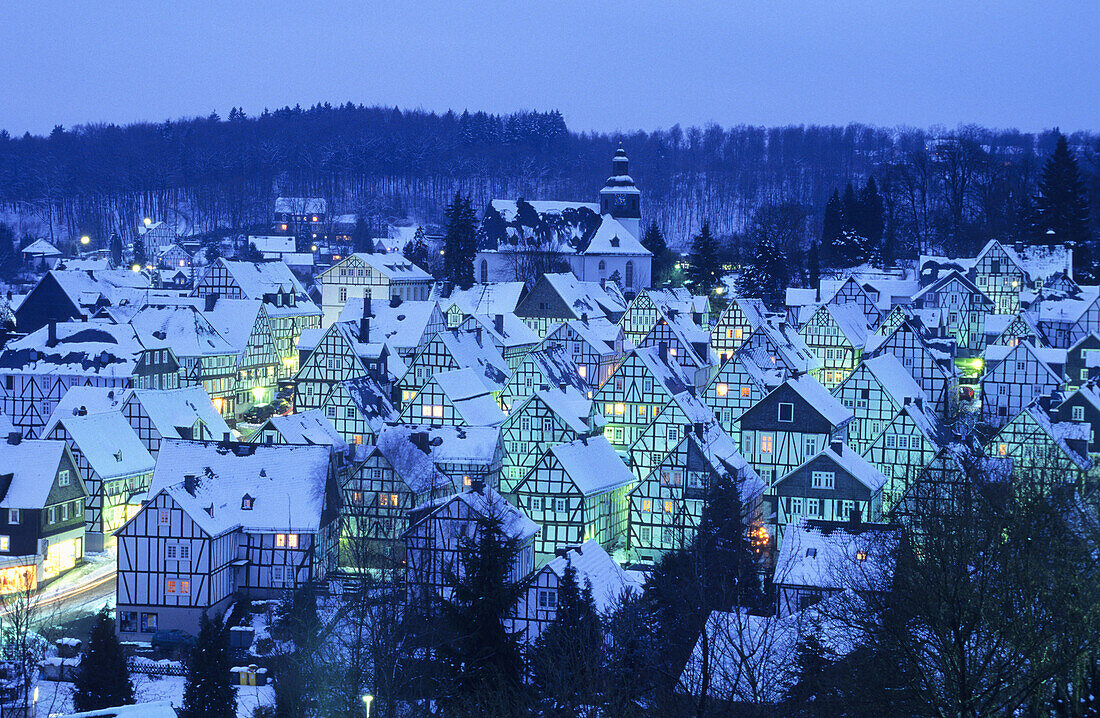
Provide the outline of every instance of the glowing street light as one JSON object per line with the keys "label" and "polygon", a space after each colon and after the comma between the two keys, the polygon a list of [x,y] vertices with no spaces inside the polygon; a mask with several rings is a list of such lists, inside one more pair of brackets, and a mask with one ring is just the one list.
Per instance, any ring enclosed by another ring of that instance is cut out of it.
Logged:
{"label": "glowing street light", "polygon": [[136,263],[131,266],[132,271],[136,273],[141,271],[141,265]]}
{"label": "glowing street light", "polygon": [[80,243],[83,245],[88,245],[90,242],[90,237],[87,235],[83,235],[80,239]]}
{"label": "glowing street light", "polygon": [[146,216],[143,220],[144,225],[148,227],[149,226],[150,226],[152,222],[150,218]]}
{"label": "glowing street light", "polygon": [[366,694],[362,696],[362,700],[365,706],[366,718],[370,718],[370,712],[371,704],[374,699],[373,695]]}

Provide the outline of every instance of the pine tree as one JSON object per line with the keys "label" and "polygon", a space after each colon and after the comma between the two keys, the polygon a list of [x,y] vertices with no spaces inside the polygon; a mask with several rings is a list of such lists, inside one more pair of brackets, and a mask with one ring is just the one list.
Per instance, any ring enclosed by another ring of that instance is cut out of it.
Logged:
{"label": "pine tree", "polygon": [[138,236],[133,243],[133,262],[141,267],[145,267],[148,262],[147,254],[144,239]]}
{"label": "pine tree", "polygon": [[1068,247],[1074,251],[1074,274],[1079,281],[1090,281],[1100,274],[1094,266],[1095,250],[1089,219],[1087,196],[1076,159],[1069,149],[1065,136],[1059,134],[1055,150],[1045,164],[1040,182],[1036,209],[1035,242]]}
{"label": "pine tree", "polygon": [[882,244],[884,229],[884,211],[882,198],[878,191],[877,184],[873,176],[870,176],[860,194],[859,202],[860,208],[861,226],[857,227],[859,234],[867,239],[871,247],[878,251]]}
{"label": "pine tree", "polygon": [[688,267],[686,272],[688,285],[694,294],[709,295],[718,286],[724,273],[722,268],[717,241],[711,234],[708,222],[704,221],[700,233],[694,236],[688,260]]}
{"label": "pine tree", "polygon": [[135,700],[126,660],[119,641],[114,631],[114,623],[106,606],[96,616],[87,648],[83,655],[73,688],[73,706],[79,712],[105,709],[116,706],[133,704]]}
{"label": "pine tree", "polygon": [[123,247],[120,237],[117,233],[113,233],[110,238],[109,243],[109,249],[112,263],[114,267],[121,267],[122,263]]}
{"label": "pine tree", "polygon": [[357,217],[353,230],[352,235],[353,252],[372,254],[375,252],[375,246],[371,237],[371,233],[368,224],[361,215]]}
{"label": "pine tree", "polygon": [[0,222],[0,276],[8,278],[12,276],[18,271],[19,265],[19,255],[16,244],[15,234],[12,228],[8,224]]}
{"label": "pine tree", "polygon": [[853,183],[849,182],[845,189],[842,200],[842,228],[860,232],[864,224],[861,210],[862,210],[858,195],[854,187]]}
{"label": "pine tree", "polygon": [[837,658],[823,643],[819,635],[820,628],[815,625],[809,633],[798,641],[795,648],[796,658],[797,681],[789,688],[784,698],[784,714],[801,718],[823,718],[837,714],[838,704],[833,698],[837,688],[832,683],[834,676],[830,676],[830,669]]}
{"label": "pine tree", "polygon": [[672,254],[669,250],[663,234],[656,222],[652,222],[647,226],[642,239],[642,245],[652,253],[652,270],[653,284],[656,285],[658,281],[666,279],[672,264]]}
{"label": "pine tree", "polygon": [[525,590],[524,584],[512,578],[520,550],[519,540],[505,534],[498,515],[478,516],[473,536],[459,541],[456,570],[448,572],[447,581],[454,586],[451,595],[437,598],[445,638],[439,650],[444,678],[440,702],[454,715],[475,714],[490,701],[495,705],[517,698],[522,688],[522,653],[518,637],[505,625]]}
{"label": "pine tree", "polygon": [[702,567],[704,605],[707,610],[729,610],[734,606],[756,608],[764,604],[764,595],[748,533],[750,527],[745,523],[740,488],[728,473],[723,473],[708,487],[707,498],[693,546]]}
{"label": "pine tree", "polygon": [[603,633],[600,619],[592,595],[591,583],[586,580],[583,591],[578,584],[576,571],[569,560],[559,582],[557,611],[554,619],[537,640],[530,661],[533,685],[547,709],[554,714],[578,716],[582,714],[585,708],[596,704],[604,686]]}
{"label": "pine tree", "polygon": [[842,268],[857,266],[871,260],[875,253],[868,239],[858,234],[854,228],[844,228],[835,246],[836,256],[835,266]]}
{"label": "pine tree", "polygon": [[759,235],[747,261],[743,263],[742,270],[738,278],[738,292],[741,297],[760,298],[769,306],[779,306],[783,301],[790,277],[790,263],[786,254],[767,233]]}
{"label": "pine tree", "polygon": [[473,266],[476,253],[476,231],[475,218],[470,199],[457,191],[451,203],[446,209],[448,224],[444,242],[444,276],[462,289],[468,289],[474,282],[474,271]]}
{"label": "pine tree", "polygon": [[838,191],[834,190],[825,207],[822,230],[821,247],[821,261],[826,266],[833,266],[835,259],[835,246],[843,229],[843,209]]}
{"label": "pine tree", "polygon": [[183,705],[180,711],[181,718],[236,718],[236,695],[230,681],[230,663],[228,641],[228,630],[218,622],[212,621],[204,614],[201,619],[200,630],[195,649],[192,654],[183,696]]}
{"label": "pine tree", "polygon": [[430,263],[430,253],[422,227],[418,227],[414,235],[413,239],[406,243],[402,250],[403,256],[409,261],[423,269],[428,270]]}

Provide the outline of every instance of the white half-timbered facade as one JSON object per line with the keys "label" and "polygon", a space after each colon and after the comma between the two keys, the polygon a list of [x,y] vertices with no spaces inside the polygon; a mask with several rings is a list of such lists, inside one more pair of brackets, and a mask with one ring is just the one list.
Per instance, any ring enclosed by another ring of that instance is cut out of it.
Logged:
{"label": "white half-timbered facade", "polygon": [[1038,349],[1029,342],[1023,340],[1014,347],[991,347],[986,350],[986,361],[994,365],[981,378],[982,409],[986,421],[996,427],[1002,426],[1039,397],[1049,396],[1069,383],[1063,373],[1066,352],[1052,349]]}
{"label": "white half-timbered facade", "polygon": [[621,327],[602,318],[590,318],[586,321],[572,320],[565,322],[550,330],[544,340],[544,346],[559,345],[576,366],[579,376],[595,389],[603,385],[622,361],[625,355],[624,333]]}
{"label": "white half-timbered facade", "polygon": [[736,422],[745,411],[782,383],[782,371],[775,369],[766,370],[736,351],[727,358],[711,382],[702,392],[702,399],[712,410],[727,433],[733,434],[736,430]]}
{"label": "white half-timbered facade", "polygon": [[672,399],[674,395],[687,392],[690,382],[677,363],[668,360],[667,349],[663,355],[660,346],[633,350],[594,395],[595,408],[604,418],[604,435],[615,449],[625,453]]}
{"label": "white half-timbered facade", "polygon": [[832,390],[850,374],[860,359],[870,331],[866,323],[866,318],[860,305],[854,301],[841,304],[825,304],[819,307],[798,330],[807,346],[823,364],[821,380],[826,389]]}
{"label": "white half-timbered facade", "polygon": [[504,422],[505,415],[474,369],[457,369],[433,374],[411,401],[405,403],[398,420],[402,423],[422,423],[436,425],[467,426],[497,426]]}
{"label": "white half-timbered facade", "polygon": [[507,412],[527,399],[537,390],[544,388],[553,388],[569,387],[586,397],[592,392],[592,386],[582,378],[580,369],[571,359],[563,346],[556,344],[546,344],[527,354],[507,382],[499,396],[501,407]]}
{"label": "white half-timbered facade", "polygon": [[504,452],[500,493],[510,498],[515,487],[542,455],[546,446],[573,441],[594,435],[602,429],[602,418],[596,413],[594,403],[572,387],[539,389],[510,412],[501,427]]}
{"label": "white half-timbered facade", "polygon": [[886,353],[864,360],[832,393],[854,416],[847,429],[847,444],[857,453],[862,455],[883,430],[894,418],[907,400],[926,399],[923,391],[895,355]]}
{"label": "white half-timbered facade", "polygon": [[719,362],[723,363],[737,352],[746,339],[758,328],[767,321],[768,311],[761,299],[734,297],[719,316],[710,333],[711,348],[718,354]]}

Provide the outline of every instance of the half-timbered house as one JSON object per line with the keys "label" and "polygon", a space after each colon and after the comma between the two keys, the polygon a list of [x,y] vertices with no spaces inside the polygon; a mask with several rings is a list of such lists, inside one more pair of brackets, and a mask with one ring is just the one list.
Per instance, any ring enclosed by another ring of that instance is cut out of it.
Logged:
{"label": "half-timbered house", "polygon": [[565,388],[557,387],[538,390],[511,411],[501,426],[503,445],[505,451],[501,476],[501,493],[510,498],[515,487],[534,465],[549,445],[569,442],[601,432],[603,419],[595,410],[595,404],[576,389],[566,384]]}
{"label": "half-timbered house", "polygon": [[1100,333],[1100,290],[1096,287],[1081,287],[1079,292],[1072,292],[1067,294],[1053,293],[1042,296],[1031,309],[1036,310],[1038,326],[1047,338],[1051,347],[1068,348],[1090,333]]}
{"label": "half-timbered house", "polygon": [[711,348],[718,354],[719,362],[723,363],[737,351],[750,334],[767,321],[768,311],[762,300],[738,297],[730,298],[729,303],[719,316],[710,334]]}
{"label": "half-timbered house", "polygon": [[499,396],[510,375],[507,363],[498,349],[486,339],[480,329],[469,332],[447,329],[439,333],[423,348],[409,364],[404,374],[396,383],[396,393],[400,398],[400,408],[412,400],[428,380],[437,373],[459,369],[470,369],[476,372],[484,385],[495,396]]}
{"label": "half-timbered house", "polygon": [[642,341],[657,324],[662,315],[674,313],[679,316],[689,317],[697,327],[710,328],[710,309],[708,297],[692,295],[685,287],[659,289],[641,289],[628,306],[618,323],[623,330],[626,339],[635,346],[639,346]]}
{"label": "half-timbered house", "polygon": [[321,408],[329,420],[347,443],[354,445],[372,445],[376,443],[377,436],[387,422],[397,422],[398,413],[391,403],[389,394],[371,376],[362,376],[337,382],[324,400]]}
{"label": "half-timbered house", "polygon": [[[369,311],[374,341],[383,341],[405,361],[409,361],[447,326],[444,315],[437,304],[431,301],[401,301],[392,299],[388,302],[371,300],[369,304]],[[358,322],[363,318],[364,298],[350,298],[339,315],[339,322]]]}
{"label": "half-timbered house", "polygon": [[825,304],[820,306],[798,330],[807,346],[823,364],[821,380],[826,389],[831,390],[842,382],[851,372],[859,361],[870,332],[863,311],[857,302],[848,302],[841,304]]}
{"label": "half-timbered house", "polygon": [[586,396],[592,391],[591,385],[581,377],[581,373],[578,366],[574,364],[563,346],[556,344],[546,344],[527,354],[507,382],[499,396],[500,403],[506,412],[519,405],[534,393],[536,389],[567,386]]}
{"label": "half-timbered house", "polygon": [[1092,427],[1087,422],[1055,421],[1041,400],[1027,407],[1002,427],[986,444],[986,452],[993,457],[1006,457],[1012,460],[1012,474],[1017,491],[1046,494],[1057,488],[1066,486],[1082,488],[1085,476],[1093,465],[1088,453]]}
{"label": "half-timbered house", "polygon": [[580,281],[573,273],[548,274],[540,276],[526,296],[519,303],[514,312],[542,337],[546,336],[553,326],[571,320],[580,320],[586,315],[591,319],[602,317],[616,324],[627,308],[627,302],[614,282]]}
{"label": "half-timbered house", "polygon": [[989,314],[986,321],[987,346],[1014,346],[1022,340],[1026,340],[1038,347],[1047,346],[1047,341],[1031,313],[1024,311],[1014,315]]}
{"label": "half-timbered house", "polygon": [[800,375],[786,381],[742,414],[737,421],[742,455],[746,458],[770,489],[778,479],[805,462],[834,440],[844,441],[846,428],[853,414],[809,375]]}
{"label": "half-timbered house", "polygon": [[357,253],[348,256],[320,274],[317,279],[321,287],[322,305],[325,326],[336,321],[342,309],[349,299],[370,296],[377,302],[388,302],[395,296],[404,301],[427,301],[434,280],[429,273],[398,254],[373,254]]}
{"label": "half-timbered house", "polygon": [[701,394],[703,400],[712,410],[727,433],[734,433],[737,419],[749,408],[782,383],[783,372],[778,369],[764,369],[755,362],[747,359],[740,351],[736,351],[727,358],[716,374],[714,378]]}
{"label": "half-timbered house", "polygon": [[0,576],[0,594],[36,589],[41,583],[57,577],[84,560],[85,544],[84,510],[86,491],[76,462],[65,443],[60,441],[23,439],[18,433],[11,433],[0,447]]}
{"label": "half-timbered house", "polygon": [[953,357],[931,344],[923,337],[921,327],[913,320],[907,320],[900,323],[894,331],[887,335],[875,346],[868,345],[868,356],[879,356],[885,354],[892,354],[897,358],[921,388],[925,395],[940,412],[946,413],[951,401],[951,391],[957,382],[957,372],[953,363]]}
{"label": "half-timbered house", "polygon": [[499,426],[505,419],[505,415],[477,372],[472,369],[457,369],[434,373],[412,399],[404,404],[398,421],[404,423],[422,423],[436,425],[467,426]]}
{"label": "half-timbered house", "polygon": [[491,316],[479,315],[471,315],[459,324],[459,330],[467,332],[481,330],[483,334],[502,354],[510,370],[514,372],[527,354],[539,344],[541,338],[521,320],[513,314],[499,314]]}
{"label": "half-timbered house", "polygon": [[692,321],[691,315],[686,315],[674,308],[665,309],[658,306],[659,316],[655,325],[637,344],[638,347],[649,347],[666,346],[668,354],[684,371],[691,380],[694,387],[701,388],[713,377],[718,365],[717,355],[710,349],[708,328],[700,326]]}
{"label": "half-timbered house", "polygon": [[1071,391],[1089,382],[1100,378],[1100,334],[1093,332],[1084,336],[1070,347],[1066,352],[1065,373],[1068,379],[1067,391]]}
{"label": "half-timbered house", "polygon": [[808,347],[802,337],[786,322],[764,322],[748,336],[741,349],[743,355],[765,370],[777,369],[782,372],[784,379],[796,374],[807,374],[815,377],[820,375],[823,364]]}
{"label": "half-timbered house", "polygon": [[786,527],[805,518],[838,521],[851,521],[876,522],[882,519],[882,492],[887,480],[880,471],[849,447],[839,442],[835,442],[777,481],[766,515],[775,517],[774,532],[777,547],[781,545]]}
{"label": "half-timbered house", "polygon": [[641,480],[650,474],[687,433],[694,431],[698,434],[709,431],[718,426],[718,422],[710,408],[691,392],[681,392],[672,396],[671,401],[665,405],[649,425],[643,428],[627,452],[627,463],[637,480]]}
{"label": "half-timbered house", "polygon": [[475,284],[464,290],[454,286],[447,282],[440,282],[433,286],[429,300],[438,303],[446,318],[447,328],[456,328],[467,318],[474,315],[489,316],[513,314],[520,301],[526,292],[525,282],[486,282]]}
{"label": "half-timbered house", "polygon": [[153,472],[155,461],[121,412],[112,412],[59,417],[44,438],[65,441],[75,460],[86,490],[86,539],[88,552],[100,552],[112,543],[111,534],[137,512],[146,494]]}
{"label": "half-timbered house", "polygon": [[883,512],[887,513],[893,509],[904,493],[909,483],[918,476],[948,442],[952,441],[953,437],[940,420],[933,407],[918,396],[913,399],[903,399],[903,405],[897,414],[884,425],[882,432],[875,437],[864,452],[864,457],[889,479],[883,490]]}
{"label": "half-timbered house", "polygon": [[542,529],[535,541],[536,563],[540,566],[555,555],[556,548],[579,545],[592,538],[609,550],[625,538],[628,519],[628,493],[634,484],[634,478],[605,437],[593,437],[549,447],[515,489],[516,502]]}
{"label": "half-timbered house", "polygon": [[259,600],[275,598],[304,585],[322,580],[335,566],[339,499],[328,446],[273,445],[170,440],[163,443],[147,503],[116,532],[118,544],[117,615],[119,635],[123,640],[149,640],[156,631],[178,629],[197,635],[201,615],[223,614],[234,600]]}
{"label": "half-timbered house", "polygon": [[654,564],[663,553],[687,547],[695,536],[709,493],[721,477],[726,477],[739,490],[744,524],[751,526],[761,526],[762,497],[765,487],[760,478],[738,451],[736,444],[715,422],[707,426],[692,427],[680,440],[629,493],[630,506],[628,544],[636,561]]}
{"label": "half-timbered house", "polygon": [[690,381],[678,364],[669,360],[666,349],[652,347],[632,350],[595,394],[593,399],[598,412],[602,413],[605,422],[604,435],[616,449],[625,453],[637,440],[643,430],[648,427],[675,395],[688,391]]}
{"label": "half-timbered house", "polygon": [[887,353],[869,358],[859,364],[851,374],[832,393],[854,416],[847,429],[847,443],[857,454],[863,454],[875,439],[897,414],[907,400],[925,399],[924,392],[894,354]]}
{"label": "half-timbered house", "polygon": [[150,285],[148,276],[126,270],[54,270],[45,274],[14,311],[16,325],[21,333],[31,334],[53,322],[84,321],[97,316],[106,310],[121,313],[137,311],[147,301]]}
{"label": "half-timbered house", "polygon": [[593,390],[602,386],[618,366],[625,355],[624,333],[620,325],[614,324],[603,318],[583,318],[579,320],[569,320],[550,330],[543,341],[545,346],[559,345],[576,366],[579,376],[591,386]]}
{"label": "half-timbered house", "polygon": [[965,349],[971,354],[978,354],[984,349],[986,316],[995,310],[995,302],[961,273],[953,271],[919,292],[913,298],[913,304],[920,309],[935,309],[946,317],[946,324],[949,335],[954,338],[960,349]]}
{"label": "half-timbered house", "polygon": [[1084,423],[1089,426],[1089,432],[1088,453],[1095,464],[1100,457],[1100,387],[1096,380],[1091,380],[1073,391],[1050,413],[1053,424],[1064,422]]}
{"label": "half-timbered house", "polygon": [[122,412],[144,446],[155,459],[163,439],[170,438],[211,440],[224,439],[231,431],[209,397],[200,385],[168,390],[138,389],[128,393],[121,407]]}
{"label": "half-timbered house", "polygon": [[991,366],[981,379],[982,409],[986,421],[996,427],[1003,425],[1039,397],[1050,395],[1067,384],[1063,371],[1065,360],[1065,351],[1037,348],[1027,341],[1021,341],[1014,347],[988,347],[985,355],[987,364]]}

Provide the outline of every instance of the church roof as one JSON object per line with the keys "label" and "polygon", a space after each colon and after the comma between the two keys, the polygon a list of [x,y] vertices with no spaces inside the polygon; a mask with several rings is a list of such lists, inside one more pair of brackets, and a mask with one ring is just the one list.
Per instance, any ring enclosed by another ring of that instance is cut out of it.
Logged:
{"label": "church roof", "polygon": [[643,246],[633,234],[620,222],[610,215],[604,214],[600,225],[583,254],[606,254],[652,256],[651,252]]}

